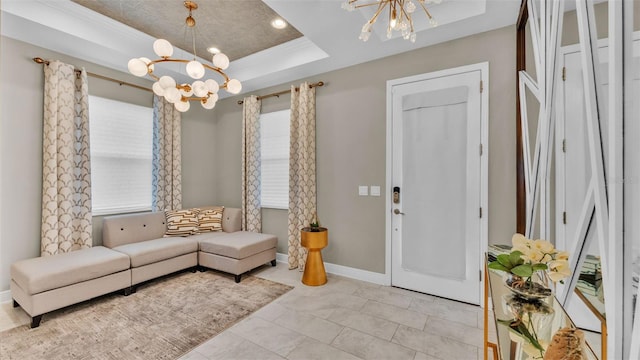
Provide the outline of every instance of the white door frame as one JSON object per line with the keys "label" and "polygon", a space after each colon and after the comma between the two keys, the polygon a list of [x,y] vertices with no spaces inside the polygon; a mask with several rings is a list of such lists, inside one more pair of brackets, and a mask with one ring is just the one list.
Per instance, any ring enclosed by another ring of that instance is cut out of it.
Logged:
{"label": "white door frame", "polygon": [[[480,202],[483,214],[480,220],[481,233],[480,246],[480,273],[485,260],[484,250],[488,248],[488,216],[489,212],[488,203],[488,136],[489,62],[474,64],[391,80],[387,81],[386,138],[386,181],[385,185],[388,190],[385,202],[385,270],[384,280],[386,285],[391,286],[392,236],[391,222],[392,208],[391,190],[393,170],[392,165],[393,153],[392,130],[393,121],[392,106],[393,99],[392,88],[397,85],[426,80],[473,71],[480,71],[482,83],[481,110],[480,118],[481,123],[480,127],[482,147],[480,185]],[[480,275],[481,300],[484,295],[484,277]]]}

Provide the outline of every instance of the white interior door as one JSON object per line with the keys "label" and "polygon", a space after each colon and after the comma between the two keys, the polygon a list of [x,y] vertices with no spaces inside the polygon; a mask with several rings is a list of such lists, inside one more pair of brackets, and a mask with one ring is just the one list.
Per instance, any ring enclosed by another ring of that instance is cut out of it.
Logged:
{"label": "white interior door", "polygon": [[391,203],[391,250],[392,254],[391,277],[392,285],[479,305],[481,296],[480,257],[483,244],[482,207],[483,187],[487,186],[482,174],[483,105],[481,89],[482,69],[465,67],[449,74],[438,73],[421,80],[414,79],[391,86],[391,113],[392,189],[399,189],[399,198]]}

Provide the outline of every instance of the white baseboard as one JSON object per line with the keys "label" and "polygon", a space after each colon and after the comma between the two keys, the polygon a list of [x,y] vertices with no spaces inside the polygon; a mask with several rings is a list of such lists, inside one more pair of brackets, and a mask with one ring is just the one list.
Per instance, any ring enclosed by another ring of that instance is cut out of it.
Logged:
{"label": "white baseboard", "polygon": [[276,261],[280,263],[283,263],[288,264],[288,256],[285,254],[280,253],[276,253]]}
{"label": "white baseboard", "polygon": [[[385,274],[339,265],[324,262],[325,270],[328,273],[341,276],[382,285],[390,285]],[[276,261],[282,263],[288,263],[288,255],[280,253],[276,253]]]}
{"label": "white baseboard", "polygon": [[10,290],[6,290],[4,291],[0,291],[0,303],[4,303],[11,302],[12,299]]}

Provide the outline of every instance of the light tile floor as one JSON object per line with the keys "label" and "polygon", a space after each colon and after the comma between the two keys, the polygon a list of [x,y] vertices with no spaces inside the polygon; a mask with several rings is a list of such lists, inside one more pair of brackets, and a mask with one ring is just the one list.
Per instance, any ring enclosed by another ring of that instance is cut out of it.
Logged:
{"label": "light tile floor", "polygon": [[[277,267],[265,266],[254,271],[252,275],[294,286],[289,292],[183,356],[182,360],[225,359],[332,359],[409,359],[422,360],[445,359],[482,359],[483,330],[483,313],[480,307],[393,287],[383,286],[329,274],[327,285],[312,288],[301,283],[302,273],[295,270],[288,270],[286,264],[279,263]],[[11,302],[0,304],[0,331],[29,323],[29,317],[19,308],[13,308]],[[489,339],[495,342],[495,328],[490,321]],[[597,337],[589,340],[592,344],[598,341]]]}
{"label": "light tile floor", "polygon": [[11,300],[10,302],[0,303],[0,332],[16,327],[26,324],[30,323],[30,317],[20,308],[13,308]]}
{"label": "light tile floor", "polygon": [[[302,272],[287,269],[286,264],[280,264],[276,267],[263,267],[253,272],[253,275],[293,286],[294,289],[185,355],[183,360],[228,359],[409,359],[431,360],[436,359],[482,359],[483,329],[483,313],[480,307],[402,289],[378,285],[329,274],[327,285],[312,288],[301,283]],[[495,329],[490,329],[490,337],[495,339]]]}

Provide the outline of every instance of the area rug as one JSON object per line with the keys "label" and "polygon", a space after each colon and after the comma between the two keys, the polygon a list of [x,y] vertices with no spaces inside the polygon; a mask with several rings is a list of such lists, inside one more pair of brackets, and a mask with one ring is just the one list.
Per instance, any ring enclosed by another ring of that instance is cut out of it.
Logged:
{"label": "area rug", "polygon": [[31,329],[27,325],[5,331],[0,333],[0,359],[175,359],[244,318],[288,291],[293,287],[246,275],[237,285],[232,276],[211,271],[194,273],[185,272],[158,279],[139,286],[136,293],[126,297],[120,294],[111,294],[46,314],[39,328]]}

